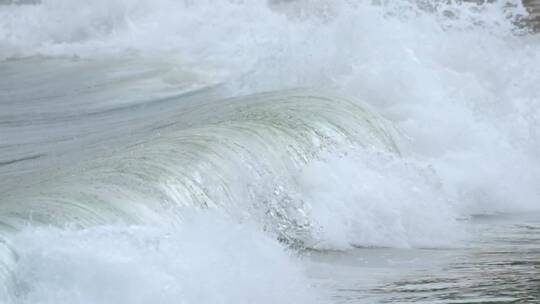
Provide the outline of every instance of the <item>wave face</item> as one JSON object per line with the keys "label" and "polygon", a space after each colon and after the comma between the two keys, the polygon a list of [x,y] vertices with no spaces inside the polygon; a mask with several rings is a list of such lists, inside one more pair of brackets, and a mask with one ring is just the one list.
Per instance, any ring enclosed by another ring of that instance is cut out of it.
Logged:
{"label": "wave face", "polygon": [[349,250],[355,247],[456,247],[469,236],[462,225],[471,215],[535,211],[539,209],[540,153],[540,39],[518,24],[527,14],[520,1],[497,1],[481,4],[464,1],[330,1],[320,0],[274,1],[211,1],[136,0],[92,1],[43,0],[33,3],[14,2],[0,7],[0,193],[0,303],[178,303],[225,303],[328,302],[309,284],[298,256],[307,250]]}

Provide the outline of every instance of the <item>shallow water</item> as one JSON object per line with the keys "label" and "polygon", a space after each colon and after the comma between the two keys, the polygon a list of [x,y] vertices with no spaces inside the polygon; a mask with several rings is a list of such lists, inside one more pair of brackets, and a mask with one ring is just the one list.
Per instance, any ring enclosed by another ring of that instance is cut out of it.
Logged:
{"label": "shallow water", "polygon": [[511,216],[503,216],[499,215],[476,217],[467,223],[472,235],[466,247],[429,249],[409,249],[371,248],[357,249],[344,253],[310,253],[307,261],[311,276],[323,290],[330,290],[330,297],[337,303],[537,303],[539,298],[540,247],[539,242],[540,215],[536,214],[529,215],[518,214]]}

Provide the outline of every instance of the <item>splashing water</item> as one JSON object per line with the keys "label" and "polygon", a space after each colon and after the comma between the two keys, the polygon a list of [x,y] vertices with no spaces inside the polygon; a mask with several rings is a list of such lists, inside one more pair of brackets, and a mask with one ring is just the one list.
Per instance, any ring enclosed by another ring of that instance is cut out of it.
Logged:
{"label": "splashing water", "polygon": [[[482,254],[509,241],[494,241],[490,233],[516,233],[516,244],[534,243],[519,226],[475,229],[477,217],[526,212],[532,214],[540,209],[540,89],[540,39],[523,25],[528,13],[520,1],[346,1],[305,0],[287,1],[175,1],[171,0],[93,1],[44,0],[31,3],[0,4],[0,193],[0,303],[169,303],[362,302],[361,297],[343,299],[323,290],[345,290],[350,277],[315,284],[309,274],[315,268],[309,257],[338,250],[356,256],[358,248],[387,247],[398,266],[410,250],[453,248],[444,261],[455,275],[454,257],[472,259],[471,268],[486,261],[452,253],[462,247]],[[385,285],[385,293],[399,292],[399,283]],[[493,298],[514,301],[515,295]],[[360,294],[378,294],[361,287]],[[322,271],[326,277],[342,272]],[[369,249],[361,249],[359,254],[369,256]],[[362,272],[365,278],[378,276]]]}

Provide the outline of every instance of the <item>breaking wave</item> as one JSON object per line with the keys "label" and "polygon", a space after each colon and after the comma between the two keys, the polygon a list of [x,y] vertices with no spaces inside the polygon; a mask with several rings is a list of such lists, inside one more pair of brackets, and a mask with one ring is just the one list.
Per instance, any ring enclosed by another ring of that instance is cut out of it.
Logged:
{"label": "breaking wave", "polygon": [[460,223],[472,215],[538,210],[540,170],[540,90],[540,40],[520,23],[528,14],[519,1],[495,1],[481,4],[462,1],[171,1],[83,1],[45,0],[35,3],[0,5],[0,95],[0,169],[2,197],[0,203],[0,301],[11,303],[173,303],[227,303],[324,302],[308,284],[297,260],[304,250],[347,250],[353,247],[452,247],[468,236]]}

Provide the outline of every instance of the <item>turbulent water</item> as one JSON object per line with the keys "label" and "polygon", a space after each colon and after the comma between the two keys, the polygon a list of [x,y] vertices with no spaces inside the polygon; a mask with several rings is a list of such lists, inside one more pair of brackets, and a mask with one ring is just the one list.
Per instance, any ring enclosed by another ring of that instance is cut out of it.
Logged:
{"label": "turbulent water", "polygon": [[102,0],[96,1],[46,0],[0,2],[0,303],[540,303],[540,37],[526,26],[527,11],[519,1],[420,1],[304,0],[278,1]]}

